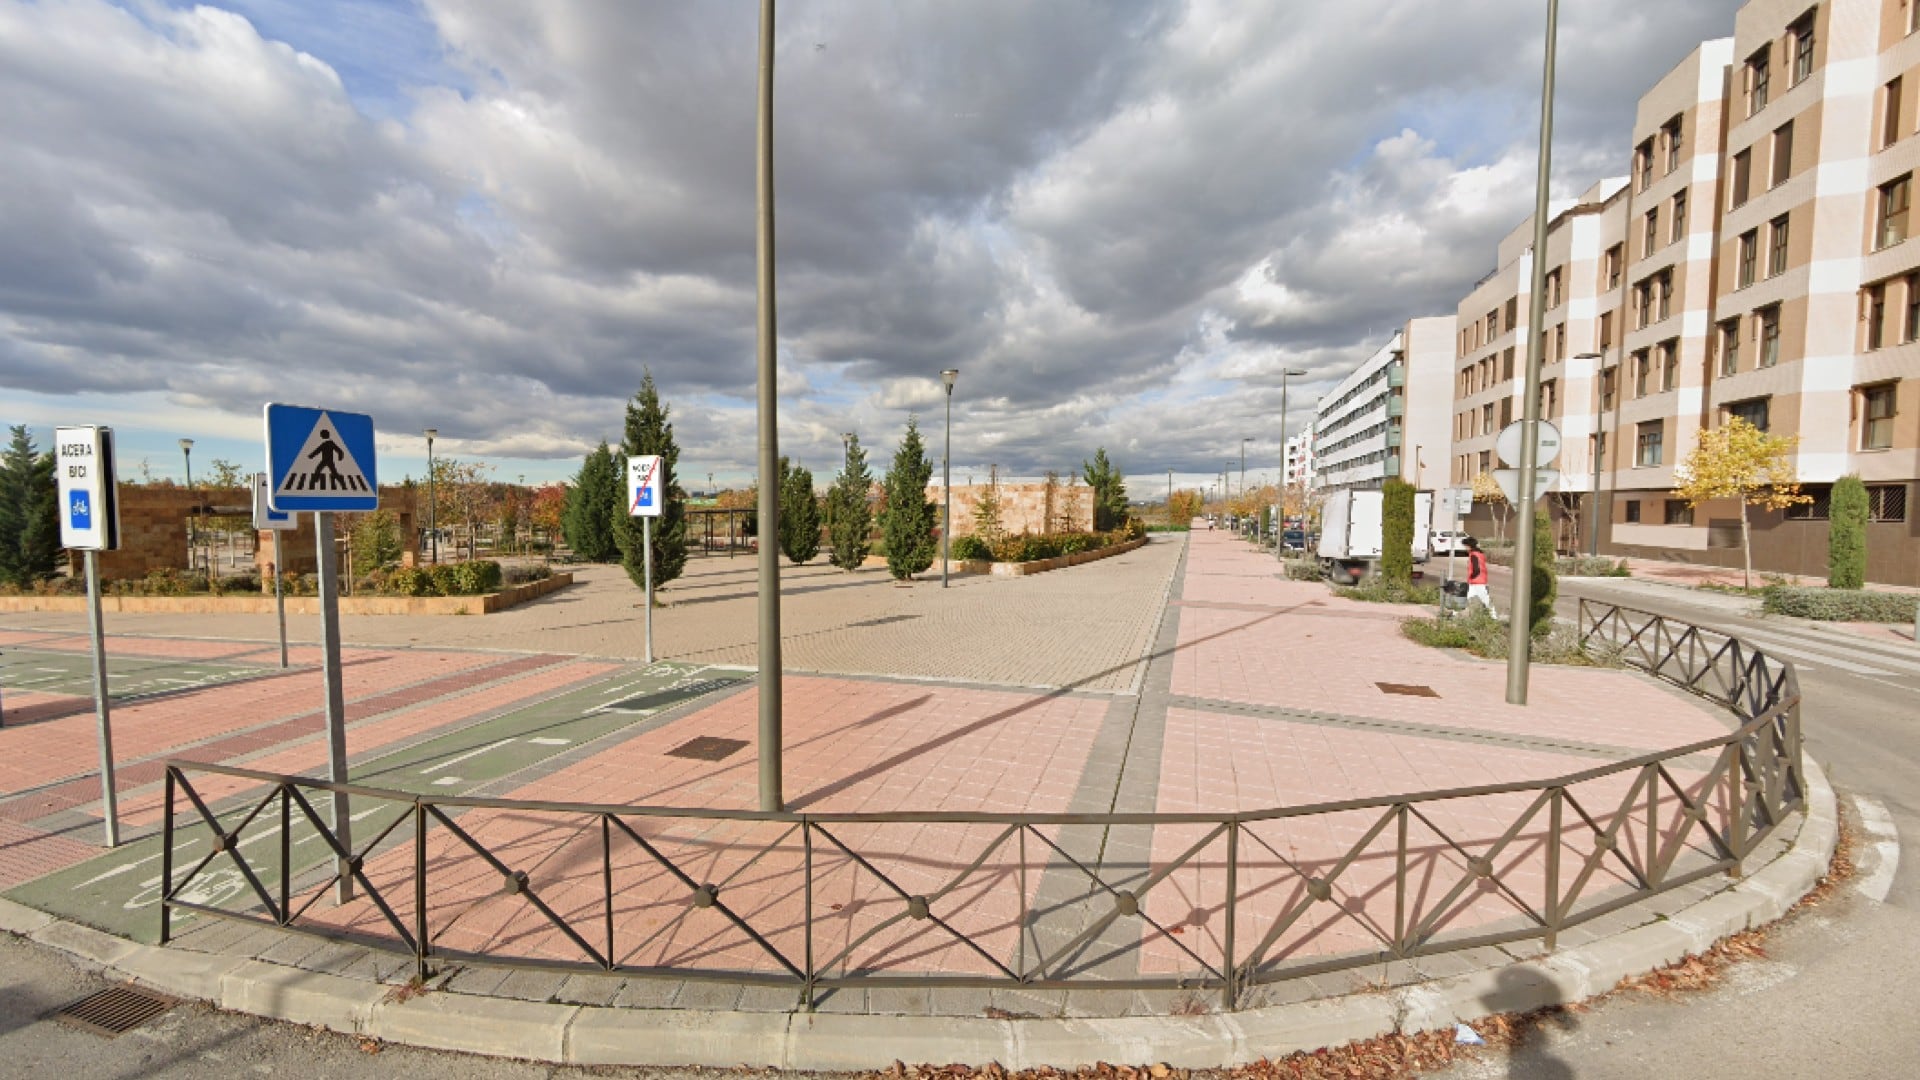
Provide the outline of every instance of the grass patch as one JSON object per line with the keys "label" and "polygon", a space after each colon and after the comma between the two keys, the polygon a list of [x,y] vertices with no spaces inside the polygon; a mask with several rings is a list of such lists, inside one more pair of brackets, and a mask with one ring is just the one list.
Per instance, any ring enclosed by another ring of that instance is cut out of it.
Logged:
{"label": "grass patch", "polygon": [[1335,587],[1336,594],[1344,598],[1368,602],[1437,605],[1440,599],[1440,589],[1435,585],[1401,585],[1376,577],[1357,586]]}
{"label": "grass patch", "polygon": [[1827,621],[1905,623],[1914,621],[1920,599],[1913,595],[1873,591],[1777,585],[1760,591],[1764,612]]}
{"label": "grass patch", "polygon": [[[1462,649],[1482,658],[1504,660],[1508,656],[1509,633],[1508,622],[1489,613],[1483,606],[1474,605],[1465,612],[1449,617],[1410,618],[1401,623],[1402,633],[1411,640],[1429,647]],[[1572,626],[1556,622],[1546,635],[1534,639],[1530,652],[1531,662],[1572,666],[1620,668],[1625,666],[1618,650],[1604,646],[1583,644]]]}

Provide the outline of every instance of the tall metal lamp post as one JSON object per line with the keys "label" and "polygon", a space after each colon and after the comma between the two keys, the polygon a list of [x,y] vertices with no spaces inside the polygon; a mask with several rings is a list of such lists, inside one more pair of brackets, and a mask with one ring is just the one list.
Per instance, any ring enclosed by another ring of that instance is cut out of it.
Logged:
{"label": "tall metal lamp post", "polygon": [[429,544],[431,555],[431,560],[434,565],[438,565],[438,545],[436,511],[438,506],[435,494],[434,442],[437,436],[437,428],[428,428],[423,432],[427,442],[428,459],[429,515]]}
{"label": "tall metal lamp post", "polygon": [[[1307,375],[1306,371],[1300,369],[1284,368],[1280,372],[1282,379],[1282,389],[1280,411],[1280,474],[1279,491],[1283,493],[1289,482],[1286,451],[1287,439],[1288,386],[1290,377]],[[1284,494],[1282,494],[1276,509],[1276,560],[1285,560]]]}
{"label": "tall metal lamp post", "polygon": [[[193,486],[191,471],[191,450],[194,444],[194,440],[190,438],[180,438],[178,444],[183,453],[183,457],[185,464],[185,486],[190,496]],[[193,517],[189,516],[188,522],[189,560],[189,571],[191,571],[194,552],[197,542],[195,534]]]}
{"label": "tall metal lamp post", "polygon": [[945,389],[946,406],[945,425],[945,448],[943,456],[943,492],[942,557],[942,588],[948,587],[951,544],[951,399],[958,372],[950,367],[942,371],[941,376]]}
{"label": "tall metal lamp post", "polygon": [[777,812],[784,809],[782,756],[782,654],[780,606],[779,530],[777,410],[777,333],[775,275],[773,99],[774,86],[775,0],[761,0],[759,26],[755,174],[756,367],[757,375],[758,469],[757,524],[760,539],[758,557],[758,782],[760,810]]}
{"label": "tall metal lamp post", "polygon": [[1246,445],[1253,440],[1249,437],[1242,437],[1240,452],[1240,497],[1245,498],[1246,476]]}
{"label": "tall metal lamp post", "polygon": [[1523,393],[1522,432],[1517,489],[1518,499],[1509,624],[1509,639],[1506,701],[1511,704],[1526,705],[1530,670],[1532,584],[1533,532],[1536,515],[1538,448],[1542,343],[1539,331],[1545,312],[1545,254],[1548,226],[1548,195],[1555,75],[1558,0],[1548,0],[1543,73],[1531,274],[1531,290]]}

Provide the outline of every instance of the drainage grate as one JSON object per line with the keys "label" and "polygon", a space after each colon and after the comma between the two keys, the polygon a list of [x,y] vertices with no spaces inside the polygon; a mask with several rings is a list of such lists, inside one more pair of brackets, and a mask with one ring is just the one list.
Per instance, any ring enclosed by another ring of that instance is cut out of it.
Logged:
{"label": "drainage grate", "polygon": [[59,1021],[109,1037],[113,1037],[131,1030],[171,1009],[175,1001],[134,987],[116,986],[94,993],[59,1010],[54,1016]]}
{"label": "drainage grate", "polygon": [[695,738],[667,752],[667,756],[671,756],[711,762],[718,762],[745,748],[748,744],[742,740],[703,736]]}
{"label": "drainage grate", "polygon": [[916,619],[921,616],[914,614],[897,614],[852,622],[847,625],[851,627],[874,627]]}
{"label": "drainage grate", "polygon": [[1417,697],[1426,697],[1437,698],[1441,696],[1429,686],[1417,684],[1402,684],[1382,682],[1375,683],[1383,693]]}

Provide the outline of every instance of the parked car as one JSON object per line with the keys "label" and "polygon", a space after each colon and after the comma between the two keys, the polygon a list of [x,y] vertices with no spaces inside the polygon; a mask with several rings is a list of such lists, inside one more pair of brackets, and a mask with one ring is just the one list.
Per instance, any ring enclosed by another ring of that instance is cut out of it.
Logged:
{"label": "parked car", "polygon": [[1466,541],[1470,538],[1468,534],[1458,531],[1442,530],[1431,533],[1431,554],[1435,556],[1455,555],[1464,556],[1467,552]]}
{"label": "parked car", "polygon": [[1282,545],[1285,550],[1296,551],[1306,551],[1308,540],[1306,530],[1297,528],[1284,529],[1282,536]]}

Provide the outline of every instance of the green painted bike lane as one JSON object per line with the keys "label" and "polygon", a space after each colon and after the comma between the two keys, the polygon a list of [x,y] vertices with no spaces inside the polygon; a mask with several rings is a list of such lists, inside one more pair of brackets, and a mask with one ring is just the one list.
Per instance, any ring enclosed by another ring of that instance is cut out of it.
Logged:
{"label": "green painted bike lane", "polygon": [[[352,783],[410,794],[463,795],[650,720],[662,712],[750,681],[749,671],[660,662],[648,668],[627,669],[608,678],[350,765]],[[156,831],[87,861],[15,887],[4,895],[16,902],[138,941],[156,942],[161,878],[161,838]],[[237,911],[257,908],[257,897],[231,855],[218,853],[180,893],[184,899]],[[280,878],[280,809],[276,798],[239,832],[237,853],[272,895]],[[294,883],[312,884],[331,873],[330,848],[295,803],[288,832]],[[174,861],[176,886],[212,849],[213,832],[183,792],[176,795]],[[354,847],[358,849],[405,813],[412,803],[360,800],[352,809]],[[268,793],[263,787],[210,805],[223,833],[237,829]],[[303,793],[324,822],[329,819],[330,795],[309,790]],[[176,931],[193,923],[194,912],[175,912]],[[404,825],[382,843],[381,850],[410,836]]]}
{"label": "green painted bike lane", "polygon": [[[107,662],[110,699],[117,703],[280,673],[277,667],[235,664],[216,661],[189,661],[176,658],[117,656],[109,652]],[[68,695],[91,700],[94,691],[91,654],[13,646],[0,651],[0,691],[30,691]]]}

